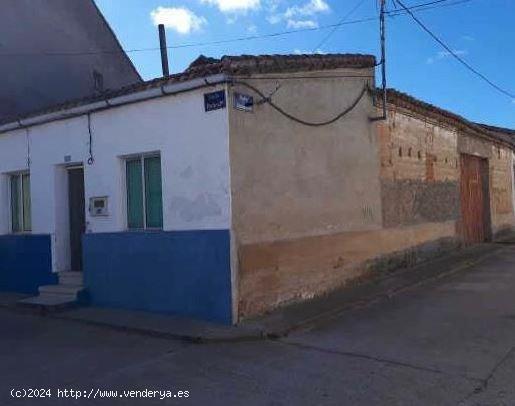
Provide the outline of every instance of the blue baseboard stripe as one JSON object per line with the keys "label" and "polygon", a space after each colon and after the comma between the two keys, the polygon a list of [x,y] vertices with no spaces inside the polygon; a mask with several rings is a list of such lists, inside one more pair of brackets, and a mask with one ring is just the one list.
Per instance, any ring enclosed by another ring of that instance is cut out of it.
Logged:
{"label": "blue baseboard stripe", "polygon": [[0,237],[0,291],[17,292],[31,294],[36,294],[39,286],[57,283],[57,275],[52,273],[51,239],[49,235],[4,235]]}
{"label": "blue baseboard stripe", "polygon": [[84,277],[90,300],[95,305],[168,313],[229,324],[232,322],[231,298],[230,245],[230,230],[200,230],[196,231],[152,232],[130,232],[86,234],[83,239]]}

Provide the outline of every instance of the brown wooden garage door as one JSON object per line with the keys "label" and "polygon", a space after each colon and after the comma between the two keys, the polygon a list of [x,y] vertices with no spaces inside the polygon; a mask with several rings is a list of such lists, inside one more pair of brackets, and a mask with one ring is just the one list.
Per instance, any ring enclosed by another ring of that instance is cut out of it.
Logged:
{"label": "brown wooden garage door", "polygon": [[461,225],[463,238],[465,243],[470,244],[478,243],[486,241],[490,238],[490,223],[488,175],[488,160],[471,155],[461,154],[461,212],[462,218]]}

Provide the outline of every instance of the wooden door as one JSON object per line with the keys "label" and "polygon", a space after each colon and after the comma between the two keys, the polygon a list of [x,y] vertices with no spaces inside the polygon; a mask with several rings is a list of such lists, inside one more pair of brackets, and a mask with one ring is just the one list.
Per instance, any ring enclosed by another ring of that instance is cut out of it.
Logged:
{"label": "wooden door", "polygon": [[488,160],[474,156],[462,154],[461,159],[461,228],[465,244],[481,243],[489,239],[489,219],[488,170]]}

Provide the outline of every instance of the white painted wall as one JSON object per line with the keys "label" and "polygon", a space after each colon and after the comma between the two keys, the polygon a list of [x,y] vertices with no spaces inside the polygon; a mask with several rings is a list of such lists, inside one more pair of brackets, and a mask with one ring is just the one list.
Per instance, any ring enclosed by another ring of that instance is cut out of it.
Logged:
{"label": "white painted wall", "polygon": [[[0,135],[0,234],[9,233],[9,199],[6,185],[8,173],[27,169],[27,141],[30,139],[32,216],[33,233],[52,234],[54,271],[67,270],[70,263],[66,165],[84,163],[85,176],[86,219],[88,232],[117,232],[126,230],[126,210],[124,157],[149,152],[161,152],[163,192],[163,230],[230,229],[230,183],[227,109],[205,113],[203,94],[217,89],[204,89],[105,110],[91,115],[94,162],[92,166],[87,164],[89,144],[87,117],[83,116],[31,127],[28,138],[25,130],[19,130]],[[91,217],[87,211],[90,197],[109,196],[109,217]],[[66,155],[71,156],[71,162],[65,163]]]}

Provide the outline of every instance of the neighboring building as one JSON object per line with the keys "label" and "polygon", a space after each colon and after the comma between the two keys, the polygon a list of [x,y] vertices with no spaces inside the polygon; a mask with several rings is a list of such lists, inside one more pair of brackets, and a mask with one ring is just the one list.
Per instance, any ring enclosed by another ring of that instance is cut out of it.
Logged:
{"label": "neighboring building", "polygon": [[[375,57],[366,55],[230,56],[217,60],[201,57],[183,73],[133,86],[98,97],[70,103],[0,126],[0,289],[36,292],[40,285],[57,283],[57,274],[61,284],[40,288],[46,301],[72,300],[82,275],[68,271],[84,269],[84,289],[93,304],[173,313],[229,323],[260,314],[289,302],[311,298],[337,288],[354,278],[372,276],[469,244],[487,241],[515,225],[513,198],[513,141],[508,132],[496,132],[392,90],[388,91],[387,121],[373,120],[381,115],[381,103],[374,86]],[[81,242],[81,226],[87,230]]]}
{"label": "neighboring building", "polygon": [[0,75],[2,79],[0,93],[0,122],[71,99],[97,94],[109,89],[115,89],[140,81],[140,76],[124,52],[108,24],[92,0],[2,0],[0,17]]}

